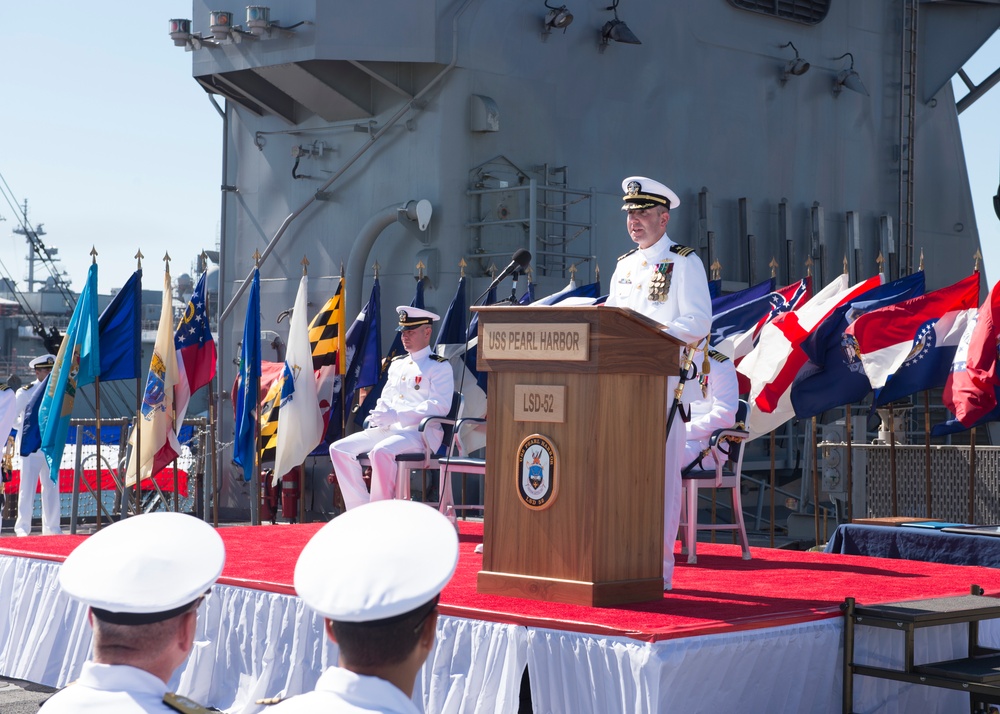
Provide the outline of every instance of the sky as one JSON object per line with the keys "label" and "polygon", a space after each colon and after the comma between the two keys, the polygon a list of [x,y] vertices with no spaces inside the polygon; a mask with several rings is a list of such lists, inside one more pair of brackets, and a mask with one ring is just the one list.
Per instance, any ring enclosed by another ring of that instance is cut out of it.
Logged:
{"label": "sky", "polygon": [[[222,121],[206,94],[191,77],[191,54],[173,45],[168,36],[168,19],[191,16],[191,0],[102,0],[88,4],[59,0],[47,2],[6,2],[2,14],[6,29],[0,41],[3,99],[0,112],[0,174],[5,196],[0,198],[0,273],[24,284],[27,272],[25,239],[12,233],[22,202],[28,200],[28,219],[34,229],[43,224],[43,242],[59,249],[60,266],[75,291],[82,289],[93,246],[98,252],[100,293],[122,286],[136,266],[135,253],[142,250],[146,287],[154,289],[165,252],[170,254],[172,276],[192,271],[198,253],[218,247],[220,199]],[[1000,224],[992,205],[1000,176],[1000,84],[959,117],[985,260],[986,277],[992,282],[1000,278]],[[964,68],[979,83],[1000,65],[1000,37],[997,33]],[[966,87],[955,79],[956,96],[964,96]],[[81,9],[95,10],[96,18],[85,17]],[[12,195],[17,206],[9,205],[4,197]]]}

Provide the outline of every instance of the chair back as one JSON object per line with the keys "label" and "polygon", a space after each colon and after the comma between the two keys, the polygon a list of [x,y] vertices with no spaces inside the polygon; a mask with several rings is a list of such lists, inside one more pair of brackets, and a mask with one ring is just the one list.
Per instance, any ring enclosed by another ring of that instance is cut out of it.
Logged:
{"label": "chair back", "polygon": [[[734,435],[726,437],[726,447],[718,449],[727,456],[726,466],[730,468],[734,474],[740,474],[744,448],[749,433],[741,438]],[[736,412],[735,424],[730,431],[748,432],[748,424],[750,409],[749,402],[740,398]]]}
{"label": "chair back", "polygon": [[446,418],[448,421],[442,423],[443,438],[440,446],[435,455],[440,457],[446,455],[453,440],[455,425],[461,414],[464,401],[463,395],[460,392],[454,391],[451,406]]}

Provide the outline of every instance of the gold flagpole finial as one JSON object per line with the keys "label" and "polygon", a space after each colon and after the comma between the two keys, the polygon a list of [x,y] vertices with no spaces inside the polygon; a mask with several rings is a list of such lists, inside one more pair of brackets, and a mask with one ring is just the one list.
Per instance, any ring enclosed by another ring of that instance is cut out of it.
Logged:
{"label": "gold flagpole finial", "polygon": [[254,262],[255,268],[259,269],[260,261],[261,256],[258,250],[255,250],[252,256]]}
{"label": "gold flagpole finial", "polygon": [[849,265],[847,255],[845,254],[843,258],[843,274],[847,275],[849,271],[848,268]]}
{"label": "gold flagpole finial", "polygon": [[877,272],[882,273],[885,260],[881,251],[878,254],[875,262],[877,263]]}
{"label": "gold flagpole finial", "polygon": [[343,260],[340,265],[340,279],[343,280],[345,276],[345,270]]}
{"label": "gold flagpole finial", "polygon": [[465,268],[467,267],[467,263],[463,256],[459,262],[460,274],[460,278],[465,278]]}
{"label": "gold flagpole finial", "polygon": [[806,269],[806,273],[807,277],[812,277],[812,272],[813,260],[811,256],[808,256],[805,262]]}
{"label": "gold flagpole finial", "polygon": [[96,265],[96,260],[98,253],[96,250],[96,247],[92,245],[92,251],[91,249],[90,254],[92,257],[92,263]]}
{"label": "gold flagpole finial", "polygon": [[776,278],[777,269],[781,266],[773,255],[769,265],[771,272],[771,278]]}
{"label": "gold flagpole finial", "polygon": [[424,277],[424,271],[426,267],[422,260],[419,260],[415,266],[418,272],[416,279],[418,281],[422,281]]}
{"label": "gold flagpole finial", "polygon": [[720,261],[716,258],[714,262],[710,265],[710,280],[721,280],[721,271],[722,265]]}
{"label": "gold flagpole finial", "polygon": [[376,281],[379,277],[380,268],[380,264],[376,261],[373,264],[374,279],[375,277]]}
{"label": "gold flagpole finial", "polygon": [[600,270],[599,265],[595,260],[595,279],[598,283],[600,280]]}
{"label": "gold flagpole finial", "polygon": [[575,281],[576,274],[578,270],[576,264],[571,264],[568,270],[570,274],[570,280]]}
{"label": "gold flagpole finial", "polygon": [[309,262],[306,256],[304,256],[301,262],[302,266],[303,266],[302,271],[302,275],[305,276],[307,275],[307,268],[309,264]]}
{"label": "gold flagpole finial", "polygon": [[921,250],[918,268],[920,272],[925,270],[924,263],[924,253],[922,247]]}
{"label": "gold flagpole finial", "polygon": [[141,250],[137,250],[137,252],[134,257],[137,261],[137,269],[141,269],[141,261],[144,256],[141,252]]}
{"label": "gold flagpole finial", "polygon": [[980,272],[980,264],[983,256],[981,252],[978,248],[974,256],[974,272]]}
{"label": "gold flagpole finial", "polygon": [[490,275],[491,279],[495,278],[498,269],[494,262],[491,260],[489,267],[488,266],[487,271]]}

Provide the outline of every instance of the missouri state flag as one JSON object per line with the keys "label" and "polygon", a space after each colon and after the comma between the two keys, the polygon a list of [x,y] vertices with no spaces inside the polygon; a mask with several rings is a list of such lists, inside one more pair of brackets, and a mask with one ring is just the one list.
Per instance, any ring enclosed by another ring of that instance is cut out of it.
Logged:
{"label": "missouri state flag", "polygon": [[943,385],[967,323],[978,304],[979,274],[975,273],[950,286],[863,315],[845,330],[845,336],[852,338],[872,387],[877,390],[875,405],[885,404],[918,391]]}
{"label": "missouri state flag", "polygon": [[996,408],[997,400],[995,388],[1000,385],[1000,376],[997,369],[998,345],[1000,341],[1000,292],[998,283],[991,289],[987,298],[967,327],[959,346],[945,385],[943,402],[965,428],[970,428]]}

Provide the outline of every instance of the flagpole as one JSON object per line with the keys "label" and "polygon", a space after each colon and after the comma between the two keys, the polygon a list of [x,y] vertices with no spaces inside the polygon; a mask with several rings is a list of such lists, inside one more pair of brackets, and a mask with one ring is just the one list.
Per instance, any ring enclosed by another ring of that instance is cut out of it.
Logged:
{"label": "flagpole", "polygon": [[[304,516],[305,510],[304,505],[305,497],[305,470],[303,461],[299,468],[299,487],[298,510],[298,523],[304,523]],[[307,276],[307,269],[309,262],[305,255],[301,261],[303,266],[302,272],[303,276]],[[308,320],[302,321],[308,325]],[[308,336],[308,327],[307,334]],[[310,366],[311,368],[311,359]]]}
{"label": "flagpole", "polygon": [[969,461],[970,465],[969,478],[969,524],[975,524],[975,477],[976,433],[976,427],[970,428],[970,457]]}
{"label": "flagpole", "polygon": [[208,418],[207,430],[209,442],[209,450],[211,462],[211,495],[213,526],[218,528],[218,493],[217,489],[218,481],[216,431],[215,412],[214,377],[208,384],[209,395],[208,393]]}
{"label": "flagpole", "polygon": [[896,442],[894,424],[894,408],[888,404],[889,412],[890,442],[890,475],[891,497],[891,516],[896,517],[898,513],[897,477],[896,464]]}
{"label": "flagpole", "polygon": [[847,504],[846,519],[849,524],[853,519],[853,474],[852,451],[852,431],[851,404],[845,405],[845,439],[847,452],[846,455],[846,470]]}
{"label": "flagpole", "polygon": [[[141,423],[140,419],[142,399],[143,387],[140,375],[136,376],[136,403],[134,428],[135,432],[135,450],[133,455],[135,459],[136,466],[134,487],[135,491],[135,515],[141,514],[141,486],[140,471],[141,465],[139,461],[141,453]],[[139,249],[134,257],[137,259],[137,269],[141,269],[141,260],[144,256]],[[126,492],[124,501],[127,505],[130,500]],[[141,336],[141,325],[140,328],[140,352],[142,343]]]}
{"label": "flagpole", "polygon": [[820,529],[819,512],[820,508],[819,497],[819,483],[817,457],[817,419],[814,415],[811,419],[811,438],[812,460],[812,481],[814,497],[814,525],[815,545],[820,545]]}
{"label": "flagpole", "polygon": [[776,482],[775,465],[775,457],[776,441],[775,432],[773,429],[770,434],[770,536],[770,547],[774,549],[775,543],[775,486]]}
{"label": "flagpole", "polygon": [[929,395],[929,390],[924,390],[924,399],[925,417],[924,421],[925,429],[925,486],[926,508],[926,517],[932,518],[932,494],[931,471],[931,450],[930,445],[931,433]]}

